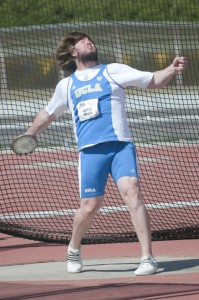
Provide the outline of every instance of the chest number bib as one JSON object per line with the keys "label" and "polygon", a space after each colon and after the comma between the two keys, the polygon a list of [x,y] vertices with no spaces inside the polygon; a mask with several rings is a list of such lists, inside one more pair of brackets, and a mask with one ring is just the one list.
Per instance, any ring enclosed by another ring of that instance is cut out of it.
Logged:
{"label": "chest number bib", "polygon": [[78,115],[80,120],[80,121],[84,121],[95,117],[99,115],[98,103],[98,99],[96,98],[97,99],[92,99],[83,101],[77,104]]}

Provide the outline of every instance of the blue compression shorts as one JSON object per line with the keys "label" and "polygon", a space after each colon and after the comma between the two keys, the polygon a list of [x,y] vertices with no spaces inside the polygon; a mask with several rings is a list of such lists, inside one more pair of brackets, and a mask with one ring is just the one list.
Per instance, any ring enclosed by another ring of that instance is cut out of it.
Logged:
{"label": "blue compression shorts", "polygon": [[136,152],[134,144],[130,142],[121,142],[107,142],[98,144],[81,150],[79,154],[79,180],[80,198],[86,198],[99,196],[104,194],[109,173],[116,183],[122,176],[138,177],[138,168],[137,163]]}

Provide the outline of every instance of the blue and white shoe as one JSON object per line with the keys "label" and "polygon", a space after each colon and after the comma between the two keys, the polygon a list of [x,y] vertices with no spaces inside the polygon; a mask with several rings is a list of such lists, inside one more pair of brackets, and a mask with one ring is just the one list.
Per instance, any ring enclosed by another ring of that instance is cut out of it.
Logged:
{"label": "blue and white shoe", "polygon": [[68,248],[67,259],[67,269],[68,273],[77,273],[81,272],[83,264],[82,266],[82,264],[81,253],[79,249],[73,249],[69,244]]}
{"label": "blue and white shoe", "polygon": [[150,256],[144,256],[146,257],[142,257],[141,262],[139,267],[134,273],[136,276],[151,275],[157,272],[157,264],[154,258]]}

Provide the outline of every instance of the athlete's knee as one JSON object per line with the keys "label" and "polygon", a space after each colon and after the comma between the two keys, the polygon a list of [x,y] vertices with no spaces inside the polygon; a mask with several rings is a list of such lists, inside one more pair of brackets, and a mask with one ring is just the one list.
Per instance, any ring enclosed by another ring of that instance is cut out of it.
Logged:
{"label": "athlete's knee", "polygon": [[83,214],[87,217],[91,217],[96,215],[98,211],[101,207],[103,202],[103,196],[99,197],[91,198],[85,198],[81,199],[81,204],[80,209]]}
{"label": "athlete's knee", "polygon": [[140,186],[138,178],[134,177],[128,177],[121,179],[118,183],[118,188],[122,198],[128,207],[130,211],[135,212],[137,211],[139,207],[144,205],[143,200],[141,196]]}
{"label": "athlete's knee", "polygon": [[135,198],[135,199],[139,198],[140,191],[140,187],[138,178],[134,177],[123,177],[119,179],[117,184],[118,186],[119,191],[122,197],[122,198],[129,199]]}

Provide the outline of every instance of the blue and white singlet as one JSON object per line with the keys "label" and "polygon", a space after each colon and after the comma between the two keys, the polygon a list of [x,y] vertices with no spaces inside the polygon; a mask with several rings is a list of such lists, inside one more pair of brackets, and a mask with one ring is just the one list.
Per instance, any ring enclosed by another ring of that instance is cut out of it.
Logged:
{"label": "blue and white singlet", "polygon": [[56,88],[53,97],[46,107],[46,111],[50,114],[54,114],[57,118],[60,115],[69,107],[71,111],[74,124],[74,130],[79,150],[86,148],[99,143],[111,141],[119,141],[130,142],[132,139],[128,126],[125,109],[125,87],[134,86],[141,88],[146,88],[153,77],[153,73],[149,72],[143,72],[122,64],[110,64],[108,65],[99,65],[95,67],[81,71],[77,71],[68,77],[60,81]]}

